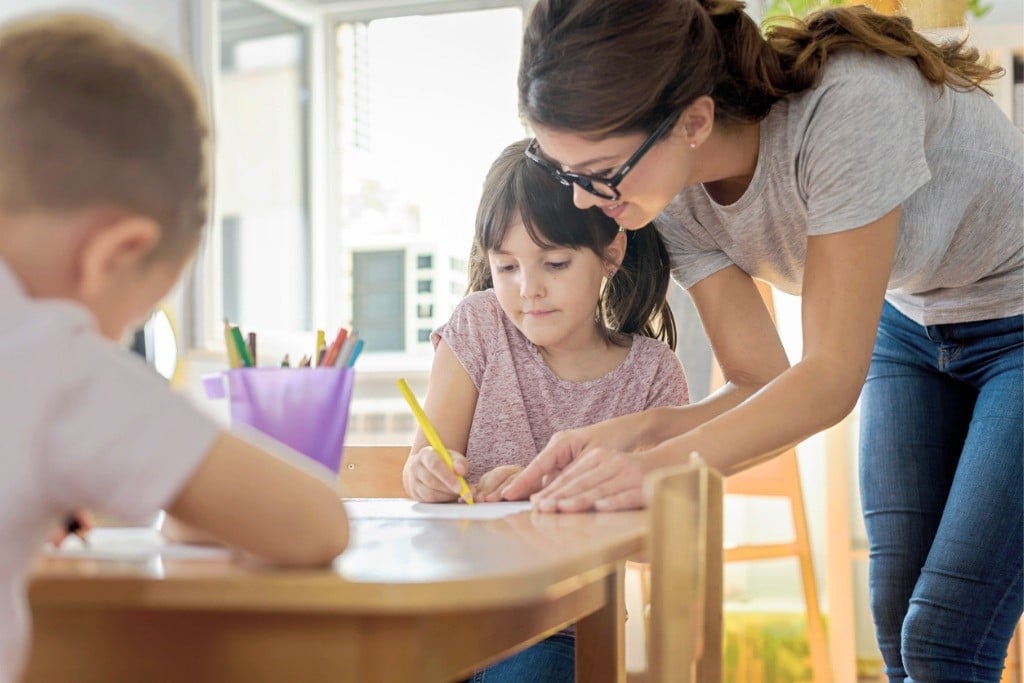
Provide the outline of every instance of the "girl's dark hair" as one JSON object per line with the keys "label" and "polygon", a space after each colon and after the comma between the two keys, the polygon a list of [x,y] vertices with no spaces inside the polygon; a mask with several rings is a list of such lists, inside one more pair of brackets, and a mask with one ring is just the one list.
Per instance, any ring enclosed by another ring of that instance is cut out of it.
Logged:
{"label": "girl's dark hair", "polygon": [[[618,225],[598,209],[579,210],[574,206],[571,189],[562,185],[546,171],[523,155],[529,141],[524,140],[509,145],[493,163],[486,177],[476,219],[475,234],[469,265],[469,293],[493,287],[493,281],[489,266],[488,251],[500,248],[512,223],[520,218],[532,240],[541,247],[587,248],[602,258],[619,231]],[[674,350],[676,345],[676,327],[666,298],[670,276],[667,251],[655,227],[648,225],[641,230],[627,231],[627,244],[623,261],[614,276],[608,280],[601,297],[598,314],[613,343],[625,344],[625,336],[634,333],[663,340]]]}
{"label": "girl's dark hair", "polygon": [[710,95],[716,103],[716,120],[754,123],[764,118],[776,100],[815,87],[830,53],[847,50],[913,59],[922,76],[937,86],[947,84],[960,89],[981,88],[983,82],[1003,73],[980,62],[978,50],[966,47],[966,40],[936,45],[915,32],[909,18],[879,15],[862,6],[830,8],[768,28],[764,37],[739,0],[538,0],[525,31],[518,81],[520,111],[529,122],[555,129],[603,135],[652,130],[669,115],[683,109],[700,96]]}

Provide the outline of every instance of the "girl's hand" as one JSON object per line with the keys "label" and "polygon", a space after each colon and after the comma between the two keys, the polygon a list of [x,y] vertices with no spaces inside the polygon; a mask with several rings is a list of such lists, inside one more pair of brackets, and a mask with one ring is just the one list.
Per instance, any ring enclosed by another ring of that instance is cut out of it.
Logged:
{"label": "girl's hand", "polygon": [[643,453],[625,453],[605,448],[591,448],[572,460],[544,489],[530,497],[534,508],[542,512],[580,512],[592,510],[605,511],[636,509],[644,506],[642,486],[647,473],[656,468],[657,463]]}
{"label": "girl's hand", "polygon": [[511,482],[525,468],[515,465],[507,465],[495,468],[483,475],[475,487],[474,498],[479,502],[496,502],[502,500],[501,490]]}
{"label": "girl's hand", "polygon": [[421,502],[449,502],[458,500],[461,487],[456,474],[465,477],[468,472],[468,462],[463,454],[453,451],[449,451],[455,471],[448,467],[437,452],[427,445],[408,459],[403,471],[403,481],[406,491],[411,498]]}

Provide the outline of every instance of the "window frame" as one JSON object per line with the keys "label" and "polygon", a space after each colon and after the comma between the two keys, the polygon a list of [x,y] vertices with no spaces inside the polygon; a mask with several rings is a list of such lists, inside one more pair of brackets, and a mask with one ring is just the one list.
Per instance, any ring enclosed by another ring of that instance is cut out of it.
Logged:
{"label": "window frame", "polygon": [[[340,175],[339,160],[334,152],[338,142],[334,124],[337,114],[337,46],[334,37],[340,24],[413,15],[428,15],[507,8],[520,8],[525,18],[536,0],[336,0],[313,6],[308,0],[246,0],[251,3],[304,27],[307,38],[306,79],[307,86],[306,123],[307,136],[305,166],[309,232],[308,281],[310,327],[334,327],[339,322],[331,319],[331,303],[343,295],[338,284],[329,277],[331,255],[340,250],[340,235],[329,227],[337,224],[337,204],[331,197]],[[222,317],[219,230],[219,216],[215,183],[206,238],[187,286],[186,299],[188,329],[186,336],[189,353],[222,354],[220,334]],[[196,55],[207,83],[212,119],[218,109],[219,51],[218,0],[192,0],[193,24],[203,37]],[[310,333],[296,332],[274,335],[271,346],[291,347],[303,345]]]}

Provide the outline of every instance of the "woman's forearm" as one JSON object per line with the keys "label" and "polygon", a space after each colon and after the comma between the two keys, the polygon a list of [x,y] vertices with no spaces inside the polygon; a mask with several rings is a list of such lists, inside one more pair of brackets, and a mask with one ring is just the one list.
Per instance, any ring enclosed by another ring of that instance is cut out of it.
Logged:
{"label": "woman's forearm", "polygon": [[[710,465],[727,475],[744,469],[840,421],[854,406],[864,378],[841,367],[829,367],[827,362],[806,360],[795,365],[756,393],[738,387],[701,413],[701,404],[675,409],[677,418],[673,426],[664,418],[658,426],[669,436],[647,453],[660,467],[679,463],[693,451],[699,452]],[[736,401],[735,407],[727,408],[730,401]]]}
{"label": "woman's forearm", "polygon": [[652,448],[663,442],[691,431],[699,426],[736,407],[760,390],[763,385],[741,385],[729,383],[699,402],[683,406],[654,408],[638,415],[643,419],[637,430],[637,440],[632,449],[637,450]]}

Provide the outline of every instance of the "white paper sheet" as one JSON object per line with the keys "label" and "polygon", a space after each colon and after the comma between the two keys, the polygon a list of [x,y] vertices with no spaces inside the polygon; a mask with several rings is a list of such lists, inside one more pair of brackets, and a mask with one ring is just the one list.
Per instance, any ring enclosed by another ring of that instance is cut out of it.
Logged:
{"label": "white paper sheet", "polygon": [[344,501],[349,517],[353,519],[424,519],[487,520],[496,519],[530,510],[531,504],[527,501],[484,503],[469,505],[462,503],[421,503],[409,499],[369,498],[351,498]]}
{"label": "white paper sheet", "polygon": [[155,529],[148,527],[125,527],[121,528],[95,528],[86,533],[87,543],[73,535],[64,540],[59,548],[47,543],[42,552],[52,555],[114,561],[144,561],[158,556],[164,559],[221,559],[230,557],[231,551],[224,547],[170,543]]}

